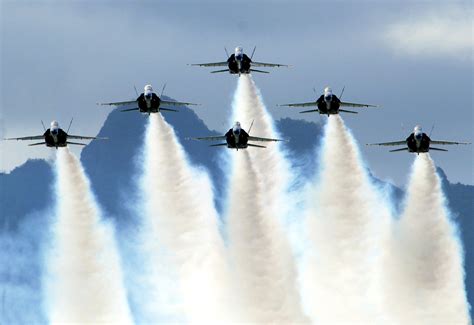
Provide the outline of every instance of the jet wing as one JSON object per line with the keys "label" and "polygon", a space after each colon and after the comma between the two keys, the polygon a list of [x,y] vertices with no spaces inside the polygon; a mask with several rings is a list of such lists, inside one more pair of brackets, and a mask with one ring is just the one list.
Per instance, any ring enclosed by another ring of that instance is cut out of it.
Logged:
{"label": "jet wing", "polygon": [[278,139],[266,138],[250,136],[248,138],[249,141],[254,141],[269,142],[282,141],[286,141],[284,140]]}
{"label": "jet wing", "polygon": [[302,107],[317,106],[317,102],[315,101],[311,102],[301,103],[283,104],[277,106],[297,107]]}
{"label": "jet wing", "polygon": [[193,140],[210,141],[225,140],[226,138],[226,136],[212,136],[208,137],[201,137],[187,138]]}
{"label": "jet wing", "polygon": [[224,62],[206,63],[195,64],[191,64],[191,66],[195,66],[210,67],[215,67],[228,66],[228,62],[226,61]]}
{"label": "jet wing", "polygon": [[252,66],[259,67],[288,67],[288,65],[280,64],[266,63],[262,62],[258,62],[252,61],[251,64]]}
{"label": "jet wing", "polygon": [[346,102],[342,102],[341,100],[340,105],[340,106],[351,107],[379,107],[376,105],[365,104],[361,104]]}
{"label": "jet wing", "polygon": [[372,145],[387,146],[393,146],[402,145],[406,145],[407,141],[405,140],[401,141],[397,141],[391,142],[380,143],[368,144],[365,145],[374,146]]}
{"label": "jet wing", "polygon": [[40,135],[36,136],[30,136],[15,138],[6,138],[3,140],[35,140],[44,139],[44,135]]}
{"label": "jet wing", "polygon": [[102,103],[97,103],[97,105],[106,106],[120,106],[133,104],[135,103],[136,105],[137,101],[136,100],[133,100],[129,101],[116,102]]}
{"label": "jet wing", "polygon": [[98,140],[104,140],[109,138],[103,137],[94,137],[86,136],[72,135],[68,135],[67,138],[70,139],[76,139],[89,140],[93,140],[97,139]]}
{"label": "jet wing", "polygon": [[171,101],[161,100],[160,105],[169,106],[184,106],[195,105],[199,105],[199,104],[184,102]]}
{"label": "jet wing", "polygon": [[468,142],[461,142],[445,141],[441,141],[437,140],[437,141],[432,140],[431,139],[430,144],[448,145],[455,145],[464,144],[462,145],[471,144]]}

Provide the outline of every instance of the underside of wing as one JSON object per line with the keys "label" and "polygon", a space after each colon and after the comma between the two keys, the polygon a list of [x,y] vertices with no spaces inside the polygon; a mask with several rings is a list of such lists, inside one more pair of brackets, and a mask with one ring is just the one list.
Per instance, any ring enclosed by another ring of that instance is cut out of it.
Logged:
{"label": "underside of wing", "polygon": [[227,138],[224,136],[211,136],[209,137],[199,137],[189,138],[192,140],[207,141],[211,141],[224,140]]}
{"label": "underside of wing", "polygon": [[249,136],[248,139],[250,141],[255,141],[266,142],[270,142],[283,141],[285,140],[277,139],[267,138],[259,137]]}
{"label": "underside of wing", "polygon": [[256,67],[288,67],[288,65],[280,64],[269,63],[259,62],[252,61],[251,65],[255,66]]}
{"label": "underside of wing", "polygon": [[437,148],[430,147],[429,150],[432,151],[430,150],[437,151],[441,151],[445,152],[449,150],[445,149]]}
{"label": "underside of wing", "polygon": [[30,144],[27,146],[33,146],[44,145],[47,143],[45,142],[41,142],[37,143]]}
{"label": "underside of wing", "polygon": [[339,112],[350,113],[354,114],[358,114],[358,112],[348,110],[340,109],[339,108]]}
{"label": "underside of wing", "polygon": [[250,72],[255,72],[268,74],[270,72],[261,70],[255,69],[250,69]]}
{"label": "underside of wing", "polygon": [[409,151],[409,148],[402,148],[398,149],[391,150],[388,152],[398,152],[405,151]]}
{"label": "underside of wing", "polygon": [[199,104],[184,102],[171,101],[161,100],[161,104],[167,106],[184,106],[195,105],[193,106],[199,105]]}
{"label": "underside of wing", "polygon": [[247,143],[247,146],[252,147],[263,148],[267,148],[264,146],[258,145]]}
{"label": "underside of wing", "polygon": [[160,112],[163,111],[175,112],[179,112],[178,110],[174,109],[172,109],[160,107],[159,110]]}
{"label": "underside of wing", "polygon": [[68,139],[74,139],[91,140],[104,140],[108,138],[102,137],[94,137],[88,136],[72,135],[68,135]]}
{"label": "underside of wing", "polygon": [[447,141],[431,140],[430,142],[431,144],[448,145],[460,145],[460,144],[464,145],[471,144],[468,142],[459,142]]}
{"label": "underside of wing", "polygon": [[307,110],[299,112],[300,113],[310,113],[319,112],[319,110],[318,109],[315,109],[311,110]]}
{"label": "underside of wing", "polygon": [[138,102],[135,100],[131,100],[129,101],[116,102],[102,103],[97,103],[98,105],[105,106],[120,106],[133,104]]}
{"label": "underside of wing", "polygon": [[277,106],[297,107],[304,107],[317,106],[317,104],[314,100],[313,102],[300,103],[282,104]]}
{"label": "underside of wing", "polygon": [[366,145],[373,146],[377,145],[380,146],[393,146],[402,145],[406,145],[406,140],[402,140],[404,141],[398,141],[390,142],[378,143],[368,144]]}
{"label": "underside of wing", "polygon": [[67,141],[67,144],[70,145],[77,145],[86,146],[86,144],[85,143],[71,142]]}
{"label": "underside of wing", "polygon": [[6,138],[3,140],[35,140],[44,139],[44,136],[43,135],[39,135],[37,136],[30,136],[15,138]]}
{"label": "underside of wing", "polygon": [[229,144],[225,143],[218,143],[220,144],[215,144],[209,146],[211,147],[215,147],[226,146]]}
{"label": "underside of wing", "polygon": [[377,105],[363,104],[354,103],[346,102],[340,102],[340,106],[349,107],[360,107],[358,108],[365,107],[378,107]]}
{"label": "underside of wing", "polygon": [[212,71],[209,73],[220,73],[229,72],[229,69],[222,69],[224,70],[218,70]]}
{"label": "underside of wing", "polygon": [[124,112],[137,111],[140,109],[138,108],[133,108],[129,109],[125,109],[119,111],[121,112]]}
{"label": "underside of wing", "polygon": [[191,66],[211,67],[215,67],[228,66],[228,62],[226,61],[224,62],[206,63],[195,64],[191,64]]}

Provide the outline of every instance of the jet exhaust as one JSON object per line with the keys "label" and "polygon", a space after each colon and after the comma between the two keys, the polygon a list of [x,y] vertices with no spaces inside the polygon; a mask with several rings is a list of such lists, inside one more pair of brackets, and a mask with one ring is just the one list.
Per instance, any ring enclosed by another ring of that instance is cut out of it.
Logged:
{"label": "jet exhaust", "polygon": [[[291,253],[290,246],[283,229],[283,221],[286,216],[287,204],[284,199],[288,178],[285,160],[277,144],[271,143],[265,149],[251,148],[231,153],[233,162],[230,184],[228,208],[228,225],[230,252],[235,286],[234,291],[238,296],[237,308],[240,316],[239,321],[272,323],[305,322],[306,319],[302,311],[296,280],[295,262]],[[266,137],[276,137],[271,118],[265,107],[255,84],[250,75],[241,75],[239,79],[233,105],[233,118],[249,125],[254,119],[254,127],[251,131],[251,135]]]}
{"label": "jet exhaust", "polygon": [[48,303],[49,322],[54,323],[100,323],[131,324],[132,320],[127,302],[126,295],[122,279],[121,266],[119,257],[114,239],[114,231],[113,226],[101,220],[100,210],[91,191],[89,180],[85,174],[80,162],[67,148],[61,148],[57,151],[56,174],[56,191],[57,195],[56,220],[52,228],[53,246],[48,258],[48,273],[46,279],[46,299]]}
{"label": "jet exhaust", "polygon": [[[149,118],[145,139],[144,162],[144,172],[141,183],[144,209],[144,243],[157,270],[153,276],[157,279],[162,275],[159,270],[165,268],[174,269],[177,282],[172,284],[173,287],[178,287],[176,313],[183,316],[192,323],[201,322],[209,323],[227,321],[229,316],[227,288],[228,284],[224,244],[219,232],[218,216],[214,206],[212,186],[207,173],[190,165],[173,129],[163,118],[161,114],[152,114]],[[156,284],[152,290],[159,291],[164,289]]]}
{"label": "jet exhaust", "polygon": [[463,259],[462,247],[446,206],[446,200],[442,191],[440,180],[436,172],[435,165],[429,154],[421,154],[416,156],[412,169],[404,209],[400,219],[395,224],[386,266],[386,303],[396,320],[402,323],[433,324],[470,324],[469,310],[464,283]]}
{"label": "jet exhaust", "polygon": [[307,201],[306,226],[309,243],[303,269],[303,276],[305,285],[303,290],[308,309],[314,322],[323,324],[336,323],[379,323],[383,317],[379,308],[379,297],[380,257],[383,252],[380,248],[384,246],[390,223],[390,212],[384,200],[371,183],[360,157],[356,144],[339,115],[329,116],[325,129],[320,156],[319,170],[315,180],[309,185]]}

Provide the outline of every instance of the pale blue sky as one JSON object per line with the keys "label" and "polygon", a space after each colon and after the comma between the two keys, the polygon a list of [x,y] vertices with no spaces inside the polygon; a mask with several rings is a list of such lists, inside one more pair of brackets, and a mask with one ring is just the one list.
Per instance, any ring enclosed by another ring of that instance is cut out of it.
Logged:
{"label": "pale blue sky", "polygon": [[[405,139],[415,124],[421,124],[427,132],[436,123],[432,139],[473,141],[473,2],[397,1],[380,3],[373,1],[304,2],[300,1],[195,1],[1,1],[1,138],[42,133],[41,118],[46,122],[56,118],[66,128],[70,118],[74,116],[73,133],[97,134],[110,109],[96,106],[95,102],[135,98],[133,84],[141,89],[145,83],[152,83],[157,88],[167,81],[166,94],[178,100],[197,102],[204,105],[195,109],[211,129],[225,130],[237,77],[226,74],[210,75],[209,69],[190,67],[186,63],[220,61],[225,59],[224,45],[230,50],[240,44],[248,53],[257,44],[255,60],[291,64],[291,68],[273,69],[271,74],[254,76],[267,105],[274,118],[288,117],[318,121],[319,115],[299,115],[297,110],[277,108],[278,103],[313,100],[316,96],[311,89],[330,85],[337,94],[345,84],[344,100],[384,105],[382,109],[342,116],[360,144]],[[390,154],[383,148],[368,148],[361,146],[362,155],[376,176],[401,184],[405,183],[413,158],[407,154]],[[473,184],[473,146],[450,147],[450,153],[433,153],[436,163],[445,170],[450,180]],[[51,151],[43,147],[33,148],[17,142],[0,144],[1,170],[8,171],[31,157],[48,157]]]}

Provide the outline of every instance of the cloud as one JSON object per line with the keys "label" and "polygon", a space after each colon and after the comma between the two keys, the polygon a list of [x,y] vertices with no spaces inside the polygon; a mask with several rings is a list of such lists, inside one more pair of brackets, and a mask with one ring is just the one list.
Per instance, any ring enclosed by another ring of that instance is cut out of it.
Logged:
{"label": "cloud", "polygon": [[415,56],[448,56],[463,59],[469,59],[472,55],[472,50],[474,46],[473,33],[473,12],[471,8],[453,7],[441,7],[436,11],[432,11],[419,15],[411,15],[389,24],[383,31],[383,39],[385,43],[399,54]]}

